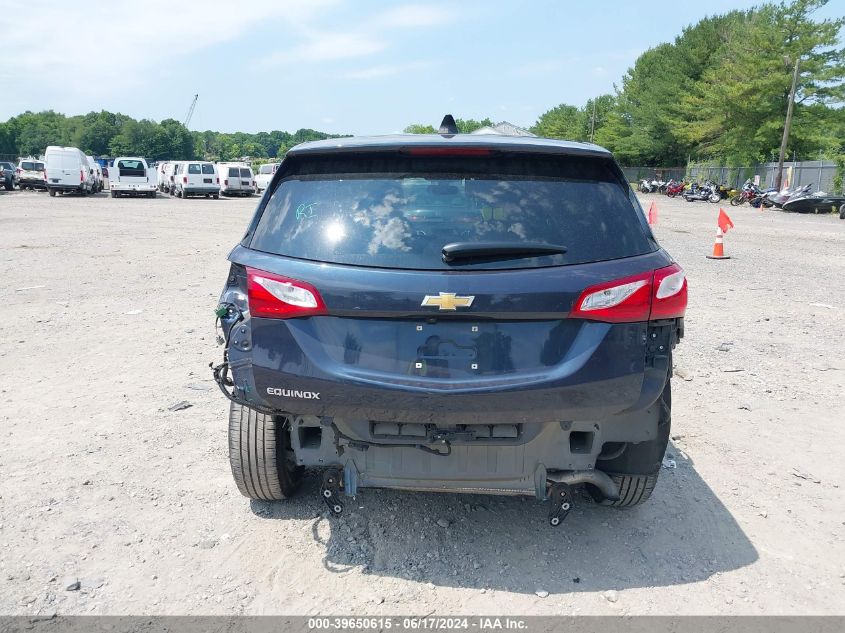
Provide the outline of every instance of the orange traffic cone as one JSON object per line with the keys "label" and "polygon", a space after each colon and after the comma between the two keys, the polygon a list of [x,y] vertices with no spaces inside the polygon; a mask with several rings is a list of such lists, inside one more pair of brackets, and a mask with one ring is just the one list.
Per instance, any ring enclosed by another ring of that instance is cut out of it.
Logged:
{"label": "orange traffic cone", "polygon": [[712,255],[705,256],[710,259],[728,259],[731,257],[724,254],[723,233],[721,226],[717,226],[716,234],[713,249]]}
{"label": "orange traffic cone", "polygon": [[649,208],[647,217],[649,225],[656,225],[657,223],[658,215],[656,203],[652,201]]}

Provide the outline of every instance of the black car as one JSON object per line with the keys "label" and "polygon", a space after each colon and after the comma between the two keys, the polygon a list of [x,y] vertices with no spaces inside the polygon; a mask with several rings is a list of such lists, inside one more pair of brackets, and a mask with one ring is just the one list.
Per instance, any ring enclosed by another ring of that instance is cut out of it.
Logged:
{"label": "black car", "polygon": [[456,134],[446,119],[443,134],[334,139],[300,145],[290,150],[273,178],[242,240],[230,253],[231,268],[217,310],[226,352],[214,375],[230,400],[229,456],[239,491],[253,499],[278,500],[293,495],[307,466],[324,468],[321,494],[333,513],[343,512],[343,494],[351,496],[366,487],[524,495],[551,500],[550,522],[557,526],[572,505],[572,486],[583,485],[601,503],[625,507],[646,501],[656,484],[670,430],[672,349],[682,336],[688,286],[683,271],[655,241],[636,197],[610,153],[595,145],[534,138]]}
{"label": "black car", "polygon": [[18,184],[18,177],[15,166],[10,162],[4,161],[0,161],[0,184],[8,191],[13,190]]}

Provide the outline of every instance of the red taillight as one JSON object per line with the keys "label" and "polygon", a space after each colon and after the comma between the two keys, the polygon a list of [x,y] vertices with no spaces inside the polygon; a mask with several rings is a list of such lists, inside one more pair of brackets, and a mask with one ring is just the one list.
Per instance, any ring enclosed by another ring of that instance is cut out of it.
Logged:
{"label": "red taillight", "polygon": [[228,186],[229,182],[228,184],[228,179],[224,179],[224,186]]}
{"label": "red taillight", "polygon": [[187,184],[188,181],[187,176],[183,176],[183,183],[186,184]]}
{"label": "red taillight", "polygon": [[216,180],[216,184],[219,184],[219,177],[217,177]]}
{"label": "red taillight", "polygon": [[569,317],[606,322],[634,322],[683,317],[687,302],[687,283],[683,270],[676,264],[664,268],[592,286],[583,291],[574,305]]}
{"label": "red taillight", "polygon": [[655,271],[653,280],[654,292],[650,320],[684,317],[688,299],[688,285],[683,269],[676,264]]}
{"label": "red taillight", "polygon": [[414,147],[400,150],[413,156],[490,156],[492,152],[489,148],[453,147]]}
{"label": "red taillight", "polygon": [[19,176],[21,174],[22,170],[20,168],[16,168],[16,172]]}
{"label": "red taillight", "polygon": [[83,183],[84,181],[84,171],[81,170],[80,173],[80,182]]}
{"label": "red taillight", "polygon": [[317,289],[307,283],[275,274],[247,267],[247,288],[250,314],[255,317],[259,317],[283,319],[296,317],[321,315],[326,313],[326,307]]}

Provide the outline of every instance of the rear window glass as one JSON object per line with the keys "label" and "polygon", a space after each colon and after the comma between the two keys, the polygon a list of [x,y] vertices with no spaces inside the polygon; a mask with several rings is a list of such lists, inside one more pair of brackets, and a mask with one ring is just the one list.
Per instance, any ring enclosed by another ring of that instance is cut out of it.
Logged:
{"label": "rear window glass", "polygon": [[35,171],[39,171],[44,169],[44,164],[40,162],[23,161],[21,164],[21,169],[26,170]]}
{"label": "rear window glass", "polygon": [[201,173],[201,169],[199,164],[189,164],[188,167],[188,173],[191,174],[199,174]]}
{"label": "rear window glass", "polygon": [[273,165],[270,164],[260,165],[260,174],[272,174],[273,172]]}
{"label": "rear window glass", "polygon": [[237,177],[239,176],[239,172],[238,168],[229,167],[228,172],[229,177]]}
{"label": "rear window glass", "polygon": [[315,261],[394,268],[447,269],[456,267],[442,262],[441,247],[452,242],[543,243],[564,246],[567,253],[461,264],[461,268],[500,269],[575,264],[634,256],[654,250],[629,195],[631,189],[617,177],[610,161],[601,158],[529,156],[483,158],[410,157],[390,154],[350,158],[298,159],[270,198],[253,232],[251,249]]}
{"label": "rear window glass", "polygon": [[201,169],[202,167],[202,173],[205,174],[214,174],[214,165],[210,164],[202,164]]}
{"label": "rear window glass", "polygon": [[117,164],[120,176],[135,177],[141,177],[146,176],[146,170],[143,162],[138,160],[120,160]]}
{"label": "rear window glass", "polygon": [[245,178],[251,178],[252,176],[251,170],[248,168],[241,168],[240,171],[240,177]]}

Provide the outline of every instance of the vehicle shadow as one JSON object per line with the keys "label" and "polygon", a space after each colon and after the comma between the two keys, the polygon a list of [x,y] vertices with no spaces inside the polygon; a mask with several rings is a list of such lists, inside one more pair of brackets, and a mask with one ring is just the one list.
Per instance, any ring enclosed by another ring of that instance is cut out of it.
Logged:
{"label": "vehicle shadow", "polygon": [[[738,569],[757,561],[757,552],[735,520],[695,470],[692,462],[671,445],[666,453],[674,458],[678,467],[662,470],[658,486],[650,500],[638,508],[618,509],[596,505],[585,496],[577,497],[574,509],[558,529],[548,526],[548,505],[529,498],[406,492],[385,490],[362,490],[355,500],[347,499],[345,512],[340,518],[330,518],[318,495],[320,471],[308,471],[297,497],[282,503],[251,502],[254,514],[268,520],[313,519],[312,536],[325,547],[324,566],[331,571],[343,572],[358,566],[367,574],[398,577],[446,587],[474,587],[529,593],[541,590],[556,593],[673,585],[702,581],[717,573]],[[319,536],[327,532],[322,523],[329,522],[328,538]]]}

